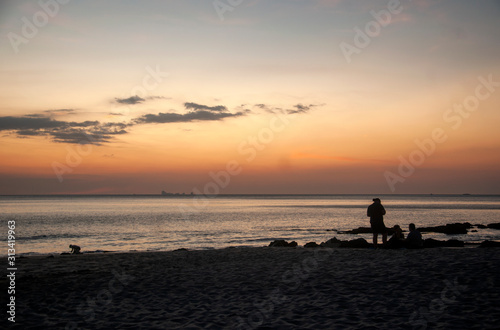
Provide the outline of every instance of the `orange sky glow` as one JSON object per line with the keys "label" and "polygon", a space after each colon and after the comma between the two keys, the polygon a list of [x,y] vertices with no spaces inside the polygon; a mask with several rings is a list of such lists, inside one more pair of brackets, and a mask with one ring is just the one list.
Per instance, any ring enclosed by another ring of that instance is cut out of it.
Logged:
{"label": "orange sky glow", "polygon": [[[499,1],[485,1],[478,4],[466,1],[373,1],[354,4],[348,1],[247,1],[230,11],[220,12],[209,2],[191,1],[156,1],[118,5],[95,1],[59,3],[57,14],[48,12],[34,1],[7,1],[0,6],[0,58],[0,194],[158,194],[162,191],[177,192],[316,194],[373,193],[456,193],[499,194],[500,180],[500,61]],[[49,19],[30,34],[26,25],[43,12]],[[212,182],[219,188],[203,191]],[[385,15],[383,21],[376,21],[377,15]]]}

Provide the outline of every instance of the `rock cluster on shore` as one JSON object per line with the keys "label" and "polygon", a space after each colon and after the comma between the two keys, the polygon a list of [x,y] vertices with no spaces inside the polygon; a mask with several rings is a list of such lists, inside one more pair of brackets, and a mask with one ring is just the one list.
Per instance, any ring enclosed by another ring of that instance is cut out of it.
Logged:
{"label": "rock cluster on shore", "polygon": [[294,241],[290,242],[290,243],[284,240],[275,240],[269,244],[269,247],[296,247],[298,246],[297,242]]}
{"label": "rock cluster on shore", "polygon": [[[473,225],[468,222],[463,223],[456,223],[430,227],[421,227],[417,229],[421,232],[432,232],[443,233],[448,235],[461,234],[467,234],[469,229],[476,227],[482,229],[488,228],[495,229],[500,229],[500,223],[494,223],[486,225],[478,224]],[[320,247],[337,248],[373,248],[372,244],[368,242],[363,238],[359,238],[351,240],[342,241],[334,237],[327,241],[319,244],[315,242],[309,242],[304,245],[305,248],[316,248]],[[423,248],[450,247],[463,247],[467,244],[472,244],[455,239],[451,239],[444,241],[428,238],[424,240]],[[358,228],[346,231],[337,231],[340,234],[367,234],[372,233],[372,229],[369,227],[358,227]],[[298,245],[296,241],[289,242],[282,240],[275,240],[269,244],[269,247],[297,247]],[[500,242],[486,240],[477,247],[500,247]],[[387,227],[388,235],[392,235],[393,229]],[[326,230],[329,231],[334,231],[336,230]]]}
{"label": "rock cluster on shore", "polygon": [[469,229],[473,227],[473,225],[467,222],[463,223],[456,223],[443,225],[439,226],[429,227],[421,227],[417,229],[421,232],[432,232],[443,233],[448,235],[459,234],[467,234]]}
{"label": "rock cluster on shore", "polygon": [[[461,234],[467,234],[469,229],[476,228],[484,229],[488,228],[493,229],[500,229],[500,223],[494,223],[486,225],[479,224],[473,225],[468,222],[463,223],[455,223],[443,225],[427,227],[420,227],[417,229],[421,232],[430,232],[443,233],[448,235]],[[354,229],[346,231],[336,231],[340,234],[366,234],[373,233],[371,227],[359,227]],[[388,235],[392,235],[394,231],[392,228],[387,228]],[[335,231],[333,230],[326,230],[329,231]]]}
{"label": "rock cluster on shore", "polygon": [[483,241],[479,246],[481,248],[487,248],[496,247],[500,247],[500,242],[485,240],[487,241]]}
{"label": "rock cluster on shore", "polygon": [[[359,238],[351,240],[342,241],[334,237],[327,241],[319,244],[315,242],[308,242],[302,247],[307,248],[373,248],[372,244],[368,242],[363,238]],[[452,247],[463,247],[467,244],[463,241],[451,239],[445,241],[432,239],[431,237],[424,240],[422,248]],[[267,245],[270,247],[298,247],[297,242],[293,241],[290,243],[284,240],[276,240]],[[500,247],[500,242],[486,240],[479,244],[478,247],[483,248]],[[382,245],[380,247],[385,248]]]}
{"label": "rock cluster on shore", "polygon": [[[359,227],[354,229],[346,231],[337,231],[338,234],[368,234],[373,233],[372,228],[370,227]],[[392,235],[394,232],[395,231],[391,228],[387,228],[388,235]]]}

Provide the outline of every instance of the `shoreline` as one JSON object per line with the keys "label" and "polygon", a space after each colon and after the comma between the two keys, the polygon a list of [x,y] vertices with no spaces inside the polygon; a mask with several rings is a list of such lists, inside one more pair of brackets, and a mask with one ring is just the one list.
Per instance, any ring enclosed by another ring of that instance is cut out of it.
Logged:
{"label": "shoreline", "polygon": [[[101,250],[89,251],[83,250],[79,255],[92,255],[130,253],[160,253],[182,251],[208,251],[230,249],[251,249],[266,248],[270,245],[254,246],[241,245],[243,246],[229,246],[217,248],[208,247],[202,248],[181,248],[165,250],[130,250],[126,251],[112,250]],[[22,258],[45,257],[73,255],[65,250],[64,252],[49,252],[45,253],[29,252],[25,252],[16,254],[16,258]],[[424,249],[449,248],[477,248],[485,241],[477,242],[464,241],[464,247],[450,246],[443,246],[429,247]],[[311,247],[306,247],[303,245],[298,245],[296,249],[311,249]],[[357,249],[357,247],[334,247],[334,249],[338,248],[343,249]],[[8,255],[0,255],[0,259],[6,259]],[[489,240],[491,241],[500,243],[500,240]],[[312,247],[312,249],[317,248],[325,248],[323,247]],[[394,250],[406,250],[404,248]],[[447,241],[439,241],[443,243]],[[280,248],[279,246],[274,248]]]}
{"label": "shoreline", "polygon": [[431,193],[397,194],[363,193],[343,194],[339,193],[335,194],[289,194],[285,193],[281,194],[260,194],[256,193],[228,194],[213,194],[191,195],[187,193],[171,193],[163,196],[161,193],[143,194],[136,194],[132,193],[124,194],[83,194],[75,193],[73,194],[1,194],[0,197],[70,197],[183,197],[204,196],[212,198],[221,197],[252,197],[257,196],[270,197],[277,196],[292,197],[296,196],[300,197],[305,196],[311,196],[315,197],[320,196],[358,196],[362,197],[367,196],[397,196],[442,197],[499,197],[500,194],[473,194],[461,193],[463,194],[439,193],[435,194]]}
{"label": "shoreline", "polygon": [[[233,248],[229,247],[224,249],[133,252],[46,256],[34,256],[17,259],[16,286],[16,325],[21,328],[48,327],[65,329],[88,328],[110,328],[229,329],[290,328],[294,329],[343,328],[365,328],[380,329],[428,326],[432,328],[471,328],[494,329],[500,319],[500,256],[499,249],[451,248],[439,248],[412,250],[329,248],[286,248],[268,247]],[[5,278],[0,281],[3,288],[7,283]]]}

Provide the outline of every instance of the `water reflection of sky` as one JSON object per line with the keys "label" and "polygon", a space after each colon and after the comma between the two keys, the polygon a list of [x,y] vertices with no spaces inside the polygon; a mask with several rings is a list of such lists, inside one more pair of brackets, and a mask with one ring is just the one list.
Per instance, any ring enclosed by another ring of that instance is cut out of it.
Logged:
{"label": "water reflection of sky", "polygon": [[[365,196],[345,197],[340,198],[331,197],[283,198],[226,198],[210,199],[206,205],[183,198],[91,198],[1,199],[0,203],[4,211],[0,219],[16,220],[17,253],[36,252],[45,253],[69,251],[68,244],[77,244],[87,251],[171,250],[179,248],[201,249],[234,246],[265,246],[274,239],[296,240],[300,246],[311,241],[319,243],[335,236],[340,239],[350,239],[361,237],[369,240],[371,235],[358,235],[338,234],[335,230],[342,231],[369,225],[365,210],[371,200]],[[419,199],[414,197],[384,197],[383,201],[387,211],[385,222],[388,227],[398,224],[405,230],[410,222],[416,223],[417,227],[438,225],[456,222],[469,222],[473,224],[488,224],[500,221],[500,197],[479,198],[447,197],[431,199],[427,197]],[[424,237],[444,240],[452,238],[468,241],[478,241],[500,238],[500,230],[474,228],[466,235],[448,235],[436,233],[424,233]],[[454,204],[461,208],[440,207]]]}

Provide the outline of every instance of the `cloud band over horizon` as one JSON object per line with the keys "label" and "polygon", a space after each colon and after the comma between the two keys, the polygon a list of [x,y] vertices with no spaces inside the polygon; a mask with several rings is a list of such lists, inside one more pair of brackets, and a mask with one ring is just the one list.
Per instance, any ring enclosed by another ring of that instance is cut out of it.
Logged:
{"label": "cloud band over horizon", "polygon": [[[114,122],[86,121],[80,122],[55,120],[50,115],[59,112],[72,113],[73,109],[47,110],[40,114],[29,114],[22,116],[8,116],[0,117],[0,131],[13,131],[20,138],[40,136],[50,136],[54,142],[76,144],[89,144],[100,145],[111,142],[115,136],[131,133],[126,129],[135,125],[148,124],[188,123],[198,121],[219,121],[229,118],[242,117],[252,112],[248,109],[232,113],[224,105],[211,106],[186,101],[184,105],[188,113],[160,112],[156,114],[146,114],[131,120],[127,123],[121,122]],[[305,106],[298,104],[293,106],[294,110],[287,110],[286,113],[291,114],[305,113],[311,109],[314,105]],[[116,99],[118,103],[135,104],[145,101],[145,99],[136,96],[125,99]],[[260,108],[264,107],[268,107],[260,103]]]}

